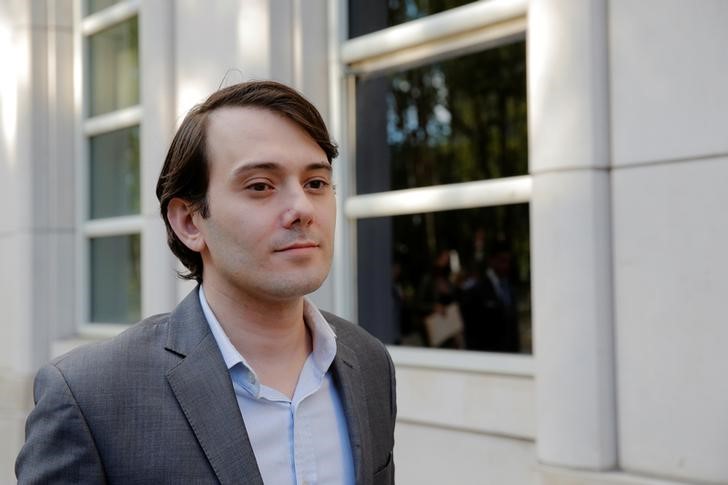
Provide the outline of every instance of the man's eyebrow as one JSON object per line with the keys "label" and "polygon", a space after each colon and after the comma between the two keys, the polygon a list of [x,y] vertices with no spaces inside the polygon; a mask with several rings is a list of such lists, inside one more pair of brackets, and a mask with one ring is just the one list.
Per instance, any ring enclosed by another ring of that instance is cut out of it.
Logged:
{"label": "man's eyebrow", "polygon": [[268,162],[262,161],[260,162],[251,162],[240,165],[234,169],[231,174],[231,179],[237,179],[242,177],[250,172],[257,171],[281,171],[283,167],[279,164],[274,162]]}
{"label": "man's eyebrow", "polygon": [[[277,162],[262,161],[258,162],[252,162],[246,163],[235,168],[231,174],[231,178],[235,180],[240,178],[251,172],[258,171],[282,172],[285,168],[283,164]],[[305,171],[324,170],[328,172],[332,172],[332,167],[328,162],[318,161],[306,165]]]}
{"label": "man's eyebrow", "polygon": [[326,162],[317,162],[307,165],[306,169],[309,170],[324,170],[328,172],[333,172],[332,167],[330,163]]}

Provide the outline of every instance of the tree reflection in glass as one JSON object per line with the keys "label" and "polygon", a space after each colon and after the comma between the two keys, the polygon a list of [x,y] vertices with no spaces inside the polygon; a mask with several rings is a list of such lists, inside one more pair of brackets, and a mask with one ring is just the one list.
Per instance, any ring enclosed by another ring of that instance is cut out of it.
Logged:
{"label": "tree reflection in glass", "polygon": [[[360,322],[385,342],[506,352],[531,352],[529,233],[528,205],[518,205],[359,220],[358,225],[358,297]],[[516,43],[399,72],[359,79],[357,87],[357,193],[366,193],[506,177],[528,174],[525,42]]]}

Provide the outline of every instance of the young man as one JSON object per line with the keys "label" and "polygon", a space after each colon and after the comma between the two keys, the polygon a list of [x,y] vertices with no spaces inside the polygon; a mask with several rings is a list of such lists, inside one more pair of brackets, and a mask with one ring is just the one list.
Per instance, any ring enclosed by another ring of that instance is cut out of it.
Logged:
{"label": "young man", "polygon": [[41,368],[35,381],[35,406],[26,423],[26,442],[15,465],[19,483],[97,483],[350,484],[393,484],[392,448],[396,408],[393,366],[384,346],[360,328],[329,314],[322,313],[304,296],[321,286],[331,266],[336,207],[330,164],[338,153],[317,110],[296,91],[275,82],[248,82],[219,90],[188,114],[174,137],[157,185],[162,215],[167,227],[169,245],[200,285],[171,313],[148,318],[112,340],[74,351]]}

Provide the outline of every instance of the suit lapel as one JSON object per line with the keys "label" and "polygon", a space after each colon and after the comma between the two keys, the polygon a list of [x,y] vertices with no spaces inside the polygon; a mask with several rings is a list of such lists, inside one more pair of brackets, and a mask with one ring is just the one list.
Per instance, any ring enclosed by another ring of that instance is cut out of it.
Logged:
{"label": "suit lapel", "polygon": [[360,485],[370,485],[373,472],[373,464],[370,459],[371,443],[371,437],[368,425],[369,421],[366,397],[362,386],[363,382],[357,357],[350,347],[337,338],[337,353],[333,363],[333,370],[334,378],[340,393],[346,418],[355,467],[356,483]]}
{"label": "suit lapel", "polygon": [[192,291],[170,316],[169,331],[166,349],[184,358],[167,373],[168,382],[198,441],[221,484],[245,483],[259,485],[263,483],[235,396],[229,374],[213,336],[210,331],[199,304],[197,291]]}

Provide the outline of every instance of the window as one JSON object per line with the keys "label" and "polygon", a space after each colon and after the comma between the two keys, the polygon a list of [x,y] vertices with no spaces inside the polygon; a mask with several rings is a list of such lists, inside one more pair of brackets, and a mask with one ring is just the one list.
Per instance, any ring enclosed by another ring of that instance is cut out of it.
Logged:
{"label": "window", "polygon": [[92,14],[111,6],[119,2],[119,0],[86,0],[86,14]]}
{"label": "window", "polygon": [[[355,127],[351,132],[354,162],[354,193],[346,200],[346,214],[352,222],[356,253],[354,268],[357,317],[359,323],[388,344],[515,353],[531,353],[531,328],[528,147],[527,134],[525,24],[522,18],[494,18],[486,2],[463,6],[437,16],[418,20],[419,29],[410,28],[414,23],[391,27],[409,11],[411,19],[470,2],[390,2],[387,14],[378,13],[380,32],[372,28],[377,18],[356,18],[350,9],[358,4],[352,0],[349,13],[351,37],[368,32],[376,32],[346,42],[342,51],[349,73],[349,94],[354,100]],[[470,14],[483,16],[482,26],[459,33],[457,26]],[[427,30],[451,33],[437,38],[427,37]],[[393,48],[391,40],[404,39]]]}
{"label": "window", "polygon": [[139,104],[139,64],[138,41],[138,24],[136,16],[88,36],[86,42],[88,112],[89,116],[96,116]]}
{"label": "window", "polygon": [[84,187],[81,213],[83,277],[83,321],[94,324],[129,324],[141,317],[141,249],[142,227],[141,208],[140,125],[141,121],[139,40],[138,29],[138,3],[134,1],[87,0],[82,2],[81,39],[81,59],[83,67],[83,151],[80,186]]}
{"label": "window", "polygon": [[349,39],[389,27],[461,6],[472,2],[475,0],[391,0],[376,2],[364,0],[349,0]]}

